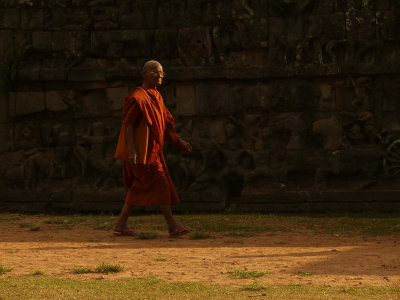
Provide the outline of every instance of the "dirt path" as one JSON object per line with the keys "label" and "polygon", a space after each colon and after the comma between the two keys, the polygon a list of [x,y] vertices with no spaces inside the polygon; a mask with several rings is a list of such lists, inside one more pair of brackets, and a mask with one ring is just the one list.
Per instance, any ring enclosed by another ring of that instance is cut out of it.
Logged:
{"label": "dirt path", "polygon": [[[72,229],[59,230],[41,227],[40,231],[34,231],[14,225],[8,228],[4,222],[0,224],[0,266],[12,268],[11,272],[2,276],[30,275],[36,270],[40,270],[49,275],[65,278],[85,279],[121,278],[132,277],[141,278],[150,276],[164,280],[236,286],[252,283],[254,279],[233,279],[227,273],[241,268],[250,271],[267,271],[268,274],[256,279],[262,284],[301,284],[340,286],[360,286],[364,285],[385,286],[400,286],[400,243],[396,236],[374,237],[346,237],[332,235],[298,234],[262,234],[251,237],[224,237],[215,235],[213,239],[193,240],[188,238],[168,239],[166,232],[159,232],[159,238],[152,240],[141,240],[130,237],[113,237],[111,232],[96,230],[81,226],[76,226]],[[102,263],[111,264],[119,264],[125,268],[121,273],[104,275],[98,274],[72,274],[71,269],[75,267],[95,267]],[[309,276],[298,275],[299,271],[313,273]]]}

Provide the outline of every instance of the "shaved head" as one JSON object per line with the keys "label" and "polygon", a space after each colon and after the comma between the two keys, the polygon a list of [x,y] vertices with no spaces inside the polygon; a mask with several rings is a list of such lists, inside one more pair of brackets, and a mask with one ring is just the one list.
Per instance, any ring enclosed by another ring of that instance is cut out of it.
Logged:
{"label": "shaved head", "polygon": [[142,73],[143,72],[145,72],[155,68],[159,66],[161,66],[161,65],[158,61],[152,60],[148,61],[143,65]]}

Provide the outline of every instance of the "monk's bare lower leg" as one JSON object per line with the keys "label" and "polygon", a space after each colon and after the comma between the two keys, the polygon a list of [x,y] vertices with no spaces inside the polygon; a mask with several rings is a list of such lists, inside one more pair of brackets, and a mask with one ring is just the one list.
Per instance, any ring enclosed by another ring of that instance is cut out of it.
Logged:
{"label": "monk's bare lower leg", "polygon": [[134,208],[134,205],[129,204],[125,203],[123,207],[119,217],[116,223],[113,227],[113,230],[118,231],[122,231],[128,229],[127,224],[127,220]]}
{"label": "monk's bare lower leg", "polygon": [[179,226],[175,220],[172,214],[172,210],[170,205],[162,205],[161,204],[160,209],[163,214],[165,219],[168,226],[168,229],[170,233],[174,232]]}

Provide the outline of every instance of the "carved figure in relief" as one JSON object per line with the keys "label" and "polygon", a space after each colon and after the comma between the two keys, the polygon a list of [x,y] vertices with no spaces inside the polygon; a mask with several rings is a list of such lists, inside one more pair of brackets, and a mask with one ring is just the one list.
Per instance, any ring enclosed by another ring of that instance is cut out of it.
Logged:
{"label": "carved figure in relief", "polygon": [[[105,156],[105,151],[108,144],[115,141],[116,137],[116,134],[112,135],[106,135],[106,130],[105,126],[103,122],[98,121],[93,123],[91,127],[91,131],[89,135],[80,136],[81,141],[86,141],[89,145],[89,149],[86,154],[86,161],[87,165],[94,170],[99,174],[98,178],[94,184],[94,187],[99,187],[107,177],[112,176],[114,168],[113,169],[114,160]],[[79,158],[85,155],[79,150],[75,151],[79,153]]]}

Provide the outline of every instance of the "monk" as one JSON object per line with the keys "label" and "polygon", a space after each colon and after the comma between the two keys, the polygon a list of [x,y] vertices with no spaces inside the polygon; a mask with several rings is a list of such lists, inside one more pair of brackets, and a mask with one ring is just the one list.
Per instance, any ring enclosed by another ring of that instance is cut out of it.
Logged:
{"label": "monk", "polygon": [[134,231],[127,227],[127,220],[135,206],[159,206],[168,226],[169,237],[173,238],[181,236],[191,231],[190,227],[178,225],[172,214],[171,205],[179,203],[180,201],[167,168],[163,153],[163,147],[164,141],[177,147],[185,153],[192,153],[192,146],[182,139],[174,130],[174,119],[164,104],[163,99],[157,88],[162,82],[165,75],[162,66],[159,62],[153,60],[145,63],[142,72],[143,82],[142,86],[134,88],[125,97],[123,105],[122,124],[117,147],[114,157],[123,161],[123,178],[129,189],[126,196],[124,205],[117,221],[113,228],[114,235],[135,235]]}

